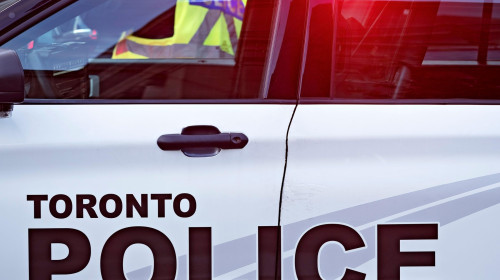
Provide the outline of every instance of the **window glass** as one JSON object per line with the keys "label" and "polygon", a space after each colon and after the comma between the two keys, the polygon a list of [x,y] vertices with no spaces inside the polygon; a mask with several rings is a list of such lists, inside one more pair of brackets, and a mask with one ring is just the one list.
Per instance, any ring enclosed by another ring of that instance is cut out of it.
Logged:
{"label": "window glass", "polygon": [[25,70],[27,98],[74,99],[204,99],[258,98],[270,35],[271,23],[275,1],[241,0],[143,0],[139,1],[119,0],[80,0],[39,23],[8,42],[1,47],[17,50]]}
{"label": "window glass", "polygon": [[404,0],[391,1],[383,0],[352,0],[326,1],[312,1],[310,32],[306,62],[306,72],[304,76],[302,97],[318,97],[343,99],[500,99],[500,3],[478,0],[458,1],[440,0],[442,1]]}

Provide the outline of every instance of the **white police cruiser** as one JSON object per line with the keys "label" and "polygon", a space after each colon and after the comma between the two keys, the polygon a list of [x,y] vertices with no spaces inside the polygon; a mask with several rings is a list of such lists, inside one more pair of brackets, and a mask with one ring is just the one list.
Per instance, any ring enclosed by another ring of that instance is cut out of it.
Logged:
{"label": "white police cruiser", "polygon": [[[496,1],[459,0],[208,0],[19,0],[0,1],[0,198],[1,227],[0,279],[102,279],[107,280],[186,279],[498,279],[500,209],[500,3]],[[182,24],[188,15],[197,15],[190,25]]]}

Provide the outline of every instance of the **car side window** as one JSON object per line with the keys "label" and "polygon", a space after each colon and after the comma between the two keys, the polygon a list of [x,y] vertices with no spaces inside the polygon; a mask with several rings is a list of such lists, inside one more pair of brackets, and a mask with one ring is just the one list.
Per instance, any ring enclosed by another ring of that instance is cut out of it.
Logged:
{"label": "car side window", "polygon": [[340,99],[500,99],[500,16],[500,4],[489,1],[449,1],[445,0],[419,1],[338,0],[331,3],[312,1],[310,29],[303,84],[302,97]]}
{"label": "car side window", "polygon": [[[80,0],[35,25],[2,46],[17,51],[25,71],[27,98],[42,99],[145,99],[154,100],[177,99],[217,99],[260,98],[261,85],[270,37],[275,1],[264,1],[259,5],[255,4],[259,0],[215,0],[211,1],[191,0],[146,0],[138,1],[116,0]],[[260,22],[256,28],[251,22]]]}

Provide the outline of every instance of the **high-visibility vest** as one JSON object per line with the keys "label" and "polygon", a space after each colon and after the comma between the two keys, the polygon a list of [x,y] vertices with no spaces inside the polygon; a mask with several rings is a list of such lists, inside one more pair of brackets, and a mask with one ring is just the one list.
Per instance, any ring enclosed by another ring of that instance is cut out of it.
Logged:
{"label": "high-visibility vest", "polygon": [[238,39],[240,35],[244,11],[247,0],[177,0],[175,15],[174,36],[161,39],[148,39],[135,36],[124,33],[114,49],[112,57],[114,59],[180,58],[227,58],[234,57],[236,50]]}

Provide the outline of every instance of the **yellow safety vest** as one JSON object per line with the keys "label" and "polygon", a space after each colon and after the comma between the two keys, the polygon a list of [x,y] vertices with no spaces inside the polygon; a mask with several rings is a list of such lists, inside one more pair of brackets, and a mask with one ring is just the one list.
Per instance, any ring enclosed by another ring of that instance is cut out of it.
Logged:
{"label": "yellow safety vest", "polygon": [[234,56],[241,30],[243,15],[247,0],[178,0],[176,6],[175,17],[174,36],[161,39],[148,39],[135,36],[124,33],[114,49],[112,59],[136,59],[159,58],[226,58]]}

